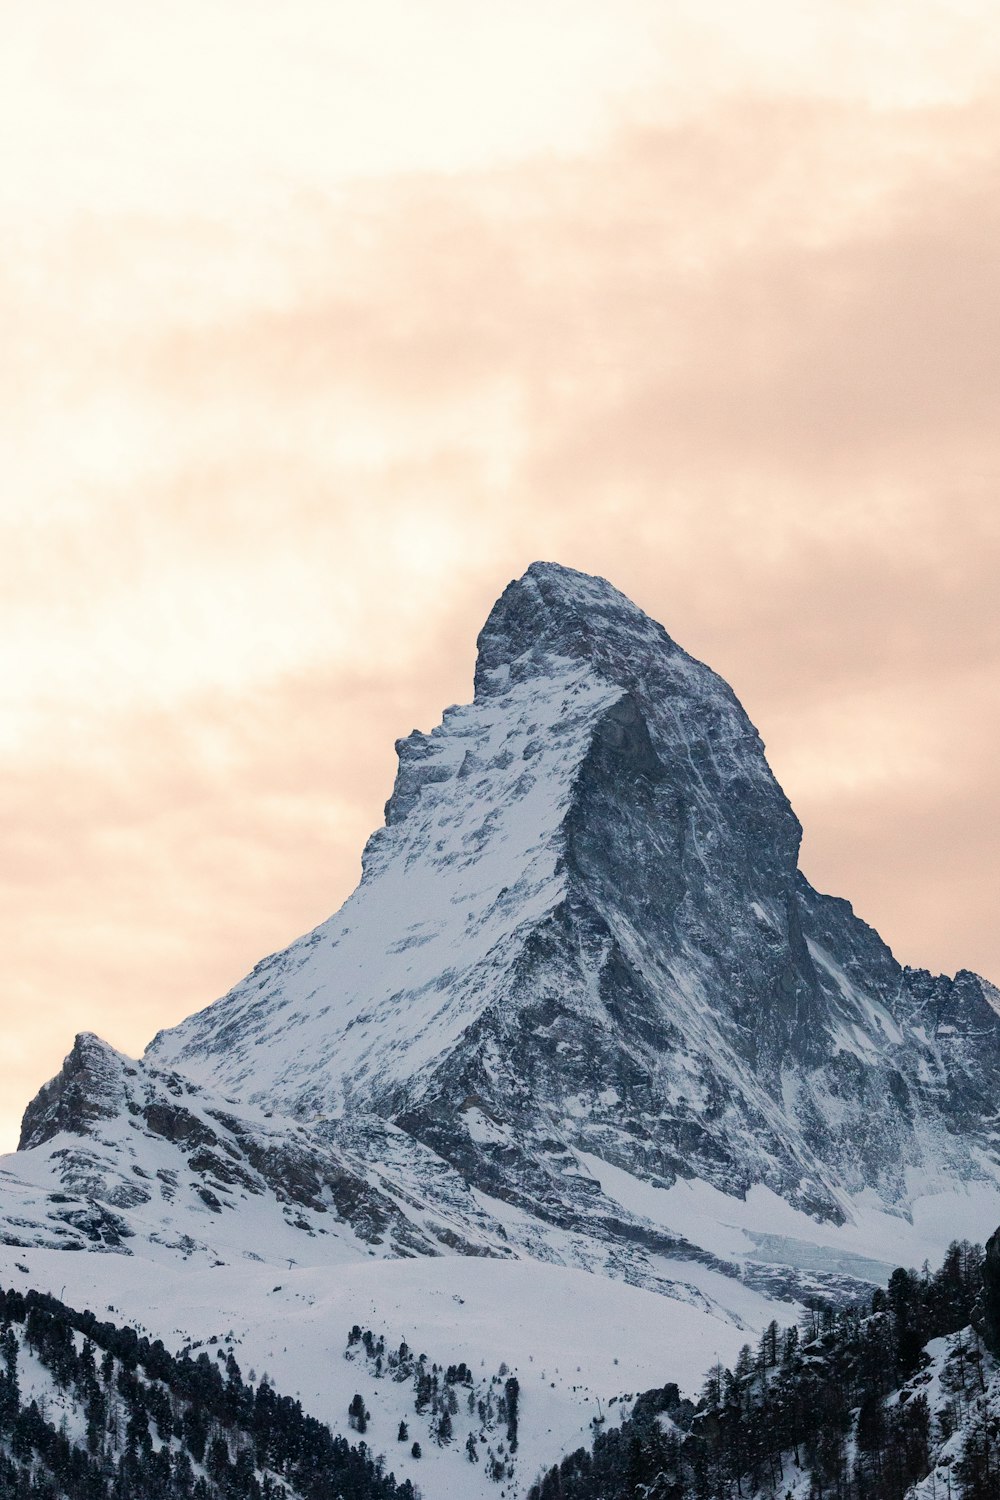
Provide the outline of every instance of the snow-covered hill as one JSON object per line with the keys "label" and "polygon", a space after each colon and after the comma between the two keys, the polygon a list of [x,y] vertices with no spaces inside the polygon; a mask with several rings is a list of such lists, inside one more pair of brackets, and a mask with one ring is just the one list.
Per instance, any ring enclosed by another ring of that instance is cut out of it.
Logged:
{"label": "snow-covered hill", "polygon": [[7,1500],[329,1500],[416,1500],[419,1493],[407,1479],[400,1483],[369,1450],[339,1437],[265,1380],[245,1380],[234,1355],[219,1348],[176,1356],[136,1328],[72,1308],[45,1293],[0,1289],[0,1494]]}
{"label": "snow-covered hill", "polygon": [[746,1344],[732,1369],[709,1368],[697,1402],[684,1399],[671,1381],[639,1395],[621,1426],[596,1430],[591,1443],[563,1456],[529,1492],[528,1500],[697,1500],[707,1496],[770,1500],[995,1500],[1000,1489],[1000,1230],[985,1247],[954,1243],[940,1267],[894,1271],[887,1288],[849,1308],[812,1310],[785,1331],[775,1321],[755,1346]]}
{"label": "snow-covered hill", "polygon": [[[355,1392],[362,1396],[370,1417],[364,1439],[400,1480],[409,1476],[429,1500],[497,1500],[501,1493],[522,1495],[554,1455],[589,1440],[593,1419],[614,1424],[629,1407],[622,1399],[661,1379],[664,1362],[690,1390],[698,1386],[707,1359],[733,1360],[741,1343],[767,1321],[771,1307],[762,1296],[729,1281],[729,1317],[586,1273],[522,1261],[495,1262],[480,1258],[419,1258],[278,1269],[244,1261],[217,1267],[153,1265],[141,1256],[68,1255],[48,1250],[0,1252],[0,1285],[48,1290],[117,1323],[130,1324],[175,1351],[233,1352],[245,1376],[263,1378],[355,1442],[347,1411]],[[406,1343],[416,1356],[425,1354],[427,1371],[466,1364],[471,1379],[459,1385],[451,1442],[438,1444],[434,1409],[416,1411],[413,1376],[397,1381],[384,1358],[379,1372],[362,1344],[347,1347],[353,1325],[383,1338],[389,1352]],[[519,1380],[518,1445],[512,1454],[497,1401],[510,1374]],[[489,1470],[489,1452],[503,1459],[504,1473],[493,1478]],[[476,1438],[477,1458],[471,1462],[465,1445],[471,1432]],[[408,1424],[408,1442],[397,1441],[400,1420]],[[491,1394],[488,1420],[477,1408]],[[419,1459],[412,1456],[412,1442],[422,1445]],[[467,1408],[472,1389],[477,1410]]]}

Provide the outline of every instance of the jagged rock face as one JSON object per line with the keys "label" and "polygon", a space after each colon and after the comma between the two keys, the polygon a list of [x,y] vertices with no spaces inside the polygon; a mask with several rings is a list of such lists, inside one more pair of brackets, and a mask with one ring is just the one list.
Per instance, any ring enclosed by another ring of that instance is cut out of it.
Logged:
{"label": "jagged rock face", "polygon": [[[95,1036],[81,1034],[57,1077],[43,1088],[24,1113],[19,1153],[0,1174],[0,1244],[66,1249],[95,1248],[125,1252],[197,1255],[212,1262],[255,1247],[253,1259],[339,1259],[377,1251],[382,1254],[508,1253],[501,1230],[475,1208],[461,1180],[433,1181],[444,1165],[415,1147],[407,1153],[385,1141],[386,1124],[377,1119],[318,1134],[294,1121],[239,1107],[176,1073],[158,1070],[128,1059]],[[409,1215],[399,1204],[408,1197],[417,1211]],[[456,1231],[456,1220],[468,1229],[468,1238]],[[378,1152],[378,1172],[368,1158]]]}
{"label": "jagged rock face", "polygon": [[363,1109],[392,1120],[490,1193],[568,1229],[594,1215],[594,1183],[576,1164],[582,1150],[660,1184],[697,1176],[731,1193],[761,1182],[808,1211],[837,1220],[846,1194],[872,1187],[885,1203],[906,1205],[908,1169],[978,1175],[1000,1089],[998,993],[972,974],[942,980],[903,969],[847,903],[816,894],[797,869],[800,826],[768,766],[760,738],[728,686],[606,582],[540,563],[503,593],[481,633],[473,704],[447,710],[439,728],[398,742],[399,771],[383,828],[368,842],[360,888],[335,918],[259,967],[221,1002],[153,1041],[149,1057],[249,1099],[272,1099],[307,1120]]}
{"label": "jagged rock face", "polygon": [[[600,679],[614,684],[623,694],[583,751],[577,793],[564,830],[576,890],[616,930],[637,936],[650,959],[673,970],[666,983],[681,984],[693,965],[708,976],[713,1010],[745,1028],[757,1069],[772,1069],[788,1046],[807,1054],[816,1031],[816,984],[799,932],[793,889],[801,828],[767,764],[760,738],[726,683],[675,645],[662,629],[607,584],[542,565],[506,590],[483,629],[476,677],[477,693],[487,697],[514,681],[544,682],[544,662],[552,655],[584,659]],[[756,906],[768,912],[784,938],[782,945],[732,940],[734,922],[753,932]]]}
{"label": "jagged rock face", "polygon": [[41,1145],[63,1131],[77,1135],[86,1134],[90,1126],[97,1121],[114,1119],[128,1103],[127,1076],[135,1077],[137,1069],[92,1033],[79,1033],[58,1075],[43,1087],[27,1107],[23,1116],[18,1149],[25,1150]]}
{"label": "jagged rock face", "polygon": [[734,1265],[604,1198],[596,1181],[582,1178],[572,1235],[553,1238],[552,1215],[527,1213],[497,1217],[463,1174],[417,1139],[380,1117],[355,1111],[337,1120],[303,1122],[232,1103],[180,1074],[132,1061],[92,1035],[79,1036],[62,1070],[26,1109],[19,1153],[0,1159],[0,1247],[116,1252],[170,1263],[180,1259],[214,1267],[243,1258],[279,1265],[349,1265],[366,1256],[389,1258],[451,1254],[505,1258],[527,1256],[604,1271],[612,1256],[617,1273],[628,1279],[709,1306],[697,1288],[685,1285],[678,1265],[671,1276],[662,1263],[690,1262],[697,1269],[734,1274]]}

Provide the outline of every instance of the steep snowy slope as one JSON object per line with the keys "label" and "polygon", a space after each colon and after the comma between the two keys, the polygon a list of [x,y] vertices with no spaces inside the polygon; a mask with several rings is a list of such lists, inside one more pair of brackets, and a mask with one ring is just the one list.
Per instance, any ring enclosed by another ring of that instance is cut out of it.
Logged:
{"label": "steep snowy slope", "polygon": [[499,599],[480,637],[474,703],[446,711],[440,728],[399,742],[400,769],[383,828],[368,843],[361,886],[334,918],[256,970],[219,1003],[153,1041],[148,1057],[248,1100],[273,1100],[305,1122],[365,1110],[390,1118],[484,1191],[570,1230],[593,1218],[594,1176],[580,1169],[580,1151],[660,1187],[693,1178],[740,1198],[757,1182],[810,1215],[841,1223],[860,1194],[895,1212],[945,1179],[996,1185],[993,1121],[1000,1092],[1000,997],[991,985],[966,972],[951,980],[903,969],[847,903],[817,894],[796,868],[801,828],[769,769],[759,737],[729,688],[607,583],[549,564],[536,564]]}

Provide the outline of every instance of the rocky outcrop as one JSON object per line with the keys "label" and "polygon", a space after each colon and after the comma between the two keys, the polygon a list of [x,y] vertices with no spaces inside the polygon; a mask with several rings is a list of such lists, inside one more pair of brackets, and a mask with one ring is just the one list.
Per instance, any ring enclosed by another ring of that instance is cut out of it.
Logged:
{"label": "rocky outcrop", "polygon": [[[413,1171],[383,1186],[374,1180],[367,1158],[372,1133],[355,1131],[347,1150],[339,1143],[335,1127],[316,1134],[289,1119],[239,1110],[181,1076],[132,1061],[93,1035],[79,1036],[59,1075],[42,1089],[25,1112],[20,1151],[32,1170],[24,1182],[5,1171],[0,1204],[0,1243],[70,1249],[95,1247],[132,1251],[128,1242],[207,1257],[210,1262],[246,1251],[259,1258],[302,1255],[307,1240],[330,1239],[332,1256],[377,1246],[385,1254],[437,1254],[454,1246],[456,1236],[448,1190],[435,1196],[414,1188]],[[471,1234],[483,1240],[469,1251],[507,1253],[496,1227],[483,1214]],[[408,1187],[415,1212],[407,1215],[397,1199]],[[232,1220],[224,1229],[206,1219],[206,1212]]]}
{"label": "rocky outcrop", "polygon": [[97,1036],[85,1032],[79,1034],[59,1073],[39,1091],[24,1111],[18,1149],[23,1150],[43,1144],[62,1132],[77,1135],[86,1134],[95,1121],[116,1119],[128,1102],[127,1075],[136,1076],[136,1069]]}

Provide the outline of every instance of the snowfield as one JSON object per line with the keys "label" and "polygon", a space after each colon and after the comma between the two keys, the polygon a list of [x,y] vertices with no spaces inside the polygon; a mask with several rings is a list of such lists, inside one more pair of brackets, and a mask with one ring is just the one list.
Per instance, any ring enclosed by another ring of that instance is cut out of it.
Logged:
{"label": "snowfield", "polygon": [[760,1183],[750,1187],[744,1200],[724,1193],[703,1180],[679,1180],[668,1188],[660,1188],[582,1151],[578,1161],[601,1185],[603,1192],[626,1209],[685,1236],[691,1242],[737,1263],[753,1260],[793,1266],[803,1270],[826,1270],[884,1286],[895,1267],[919,1268],[926,1259],[935,1267],[956,1237],[983,1243],[1000,1223],[1000,1170],[984,1158],[984,1178],[956,1184],[939,1174],[911,1171],[908,1175],[908,1212],[889,1213],[872,1192],[841,1196],[844,1222],[839,1224],[809,1216]]}
{"label": "snowfield", "polygon": [[[693,1394],[715,1358],[731,1363],[743,1341],[754,1339],[774,1311],[769,1301],[731,1282],[744,1327],[679,1301],[580,1271],[534,1263],[454,1257],[279,1269],[250,1262],[207,1269],[149,1263],[132,1257],[0,1248],[0,1284],[49,1291],[67,1303],[132,1324],[176,1352],[193,1345],[233,1350],[244,1375],[267,1376],[280,1392],[299,1397],[307,1411],[348,1435],[347,1408],[355,1392],[361,1393],[372,1416],[365,1440],[400,1478],[409,1476],[434,1500],[460,1500],[522,1493],[556,1455],[590,1442],[594,1416],[615,1423],[628,1406],[621,1398],[671,1379]],[[412,1387],[374,1376],[370,1360],[343,1357],[352,1325],[384,1335],[389,1346],[405,1342],[441,1367],[465,1361],[477,1382],[487,1384],[503,1365],[520,1381],[519,1443],[513,1484],[490,1482],[483,1462],[469,1463],[464,1446],[467,1433],[481,1430],[463,1407],[455,1417],[455,1438],[446,1448],[435,1444],[428,1421],[414,1413]],[[409,1423],[409,1442],[396,1441],[400,1419]],[[423,1458],[410,1458],[412,1440],[421,1441]]]}

